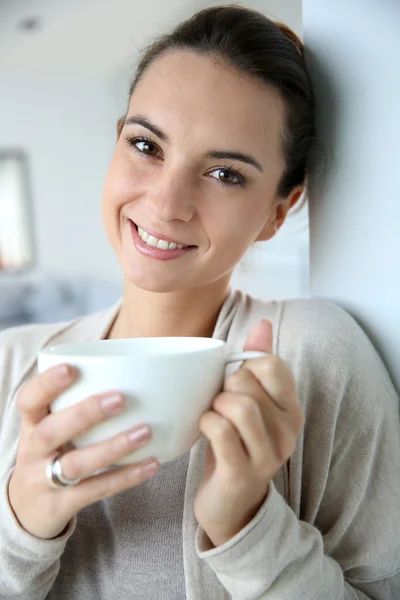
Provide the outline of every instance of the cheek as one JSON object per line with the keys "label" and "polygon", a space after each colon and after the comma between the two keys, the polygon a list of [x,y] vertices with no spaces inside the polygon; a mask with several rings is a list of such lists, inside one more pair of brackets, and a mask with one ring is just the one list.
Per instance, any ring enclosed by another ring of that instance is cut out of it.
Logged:
{"label": "cheek", "polygon": [[115,187],[114,183],[116,179],[114,166],[112,161],[109,167],[103,187],[102,204],[102,218],[105,230],[110,241],[112,243],[115,236],[116,222],[116,216],[119,212],[116,200],[120,197],[118,195],[115,191]]}
{"label": "cheek", "polygon": [[118,209],[128,201],[133,192],[132,179],[132,171],[126,163],[126,161],[121,160],[116,153],[111,162],[105,181],[103,199],[104,204],[110,208],[114,209]]}
{"label": "cheek", "polygon": [[231,202],[225,206],[215,206],[209,211],[208,228],[211,244],[218,252],[223,251],[224,256],[237,257],[241,257],[256,239],[263,227],[268,217],[268,213],[267,208],[264,202],[258,202],[249,195],[247,198],[232,198]]}
{"label": "cheek", "polygon": [[132,163],[123,153],[116,150],[109,167],[106,177],[103,189],[102,214],[104,223],[107,233],[114,229],[119,227],[121,212],[130,202],[132,202],[140,196],[142,187],[140,174],[137,171]]}

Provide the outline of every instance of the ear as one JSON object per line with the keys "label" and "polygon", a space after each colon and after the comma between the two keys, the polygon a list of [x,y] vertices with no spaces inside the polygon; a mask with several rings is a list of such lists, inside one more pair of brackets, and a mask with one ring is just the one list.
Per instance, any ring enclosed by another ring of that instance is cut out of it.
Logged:
{"label": "ear", "polygon": [[297,185],[292,191],[287,198],[277,198],[274,203],[273,209],[269,219],[255,241],[265,241],[274,237],[285,221],[289,210],[294,207],[302,195],[304,190],[304,185]]}
{"label": "ear", "polygon": [[119,139],[124,125],[125,123],[125,117],[120,117],[122,118],[118,119],[117,126],[117,143]]}

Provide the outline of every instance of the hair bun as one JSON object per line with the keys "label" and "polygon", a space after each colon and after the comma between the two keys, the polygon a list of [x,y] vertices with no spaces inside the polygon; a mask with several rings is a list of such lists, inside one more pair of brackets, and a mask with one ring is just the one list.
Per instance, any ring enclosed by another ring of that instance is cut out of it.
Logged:
{"label": "hair bun", "polygon": [[288,26],[284,23],[280,22],[274,22],[277,26],[294,45],[298,51],[302,59],[304,59],[304,45],[302,41],[294,31]]}

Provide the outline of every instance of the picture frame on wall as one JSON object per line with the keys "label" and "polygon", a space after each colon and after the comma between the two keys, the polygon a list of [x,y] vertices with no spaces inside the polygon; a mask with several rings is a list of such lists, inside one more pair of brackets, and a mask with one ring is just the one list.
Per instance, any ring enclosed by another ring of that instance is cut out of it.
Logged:
{"label": "picture frame on wall", "polygon": [[24,271],[31,268],[35,263],[34,230],[33,215],[31,197],[29,186],[29,176],[28,159],[25,153],[20,150],[0,149],[0,273],[8,273]]}

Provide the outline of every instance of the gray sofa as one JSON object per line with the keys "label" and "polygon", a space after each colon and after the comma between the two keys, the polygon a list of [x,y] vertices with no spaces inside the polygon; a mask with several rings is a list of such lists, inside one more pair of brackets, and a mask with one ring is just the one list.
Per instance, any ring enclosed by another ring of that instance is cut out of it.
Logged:
{"label": "gray sofa", "polygon": [[111,305],[122,295],[122,287],[112,283],[87,278],[61,278],[53,276],[21,275],[8,275],[0,274],[0,329],[31,323],[48,323],[72,319],[78,316],[92,313]]}

